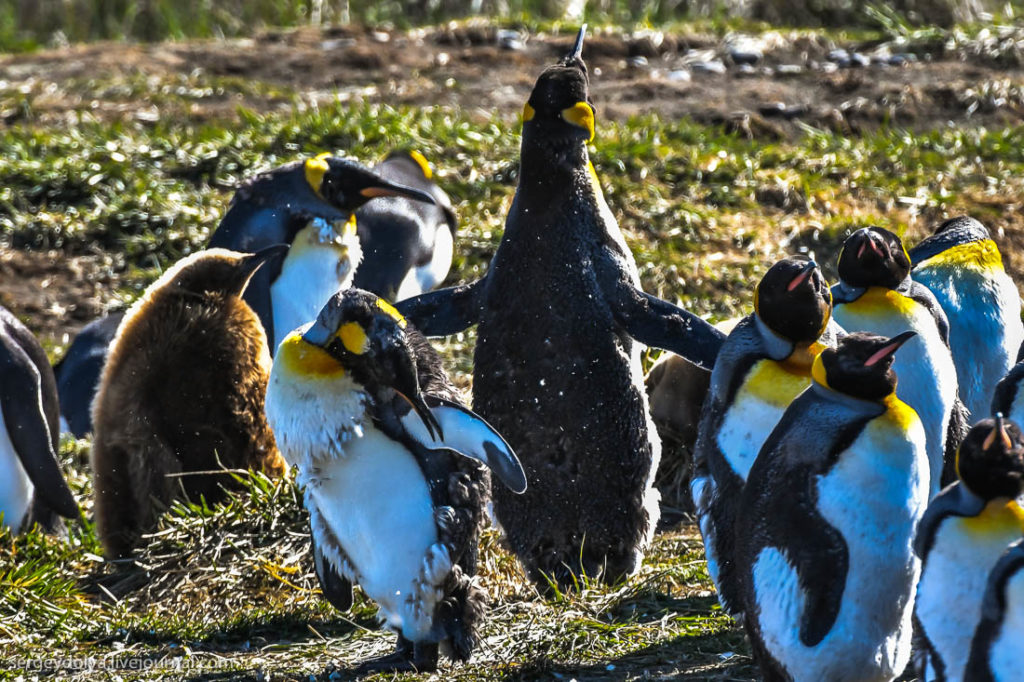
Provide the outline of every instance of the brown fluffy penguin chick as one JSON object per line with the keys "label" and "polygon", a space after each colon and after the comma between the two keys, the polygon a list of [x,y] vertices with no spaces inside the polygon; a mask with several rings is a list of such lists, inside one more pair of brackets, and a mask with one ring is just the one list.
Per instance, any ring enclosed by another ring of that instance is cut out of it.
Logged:
{"label": "brown fluffy penguin chick", "polygon": [[96,524],[105,552],[111,559],[128,556],[142,534],[153,529],[160,512],[182,494],[194,502],[203,497],[212,504],[223,498],[223,487],[234,482],[228,473],[207,473],[219,469],[253,468],[277,477],[287,470],[264,416],[264,398],[271,362],[266,337],[258,317],[240,297],[254,272],[269,259],[282,255],[288,247],[275,246],[251,255],[217,248],[200,252],[178,262],[146,290],[125,316],[112,343],[93,407],[94,439],[91,456],[94,479]]}

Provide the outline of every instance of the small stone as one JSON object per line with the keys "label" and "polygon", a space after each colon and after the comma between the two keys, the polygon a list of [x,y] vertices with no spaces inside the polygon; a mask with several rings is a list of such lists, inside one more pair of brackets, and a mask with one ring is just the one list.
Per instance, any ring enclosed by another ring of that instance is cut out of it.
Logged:
{"label": "small stone", "polygon": [[691,70],[695,73],[709,74],[716,75],[721,75],[725,74],[727,70],[725,64],[720,60],[702,60],[694,62],[690,65]]}

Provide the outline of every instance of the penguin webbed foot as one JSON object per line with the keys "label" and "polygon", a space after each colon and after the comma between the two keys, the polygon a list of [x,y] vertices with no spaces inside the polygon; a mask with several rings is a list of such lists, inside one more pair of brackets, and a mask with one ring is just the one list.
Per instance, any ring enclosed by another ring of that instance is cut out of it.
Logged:
{"label": "penguin webbed foot", "polygon": [[399,634],[395,652],[363,661],[354,671],[358,675],[385,672],[433,672],[437,670],[439,651],[438,643],[418,642],[414,643]]}

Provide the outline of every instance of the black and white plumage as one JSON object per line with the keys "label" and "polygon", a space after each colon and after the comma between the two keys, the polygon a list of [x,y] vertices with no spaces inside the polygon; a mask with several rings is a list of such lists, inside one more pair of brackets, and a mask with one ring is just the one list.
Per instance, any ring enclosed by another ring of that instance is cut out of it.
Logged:
{"label": "black and white plumage", "polygon": [[1010,682],[1020,679],[1024,666],[1024,649],[1021,645],[1024,640],[1024,540],[1019,540],[1006,550],[989,575],[982,604],[981,619],[973,638],[964,682]]}
{"label": "black and white plumage", "polygon": [[999,382],[996,386],[991,407],[992,414],[1001,413],[1008,419],[1019,424],[1024,423],[1024,391],[1020,390],[1021,381],[1024,380],[1024,362],[1018,362]]}
{"label": "black and white plumage", "polygon": [[993,419],[985,419],[972,427],[958,452],[957,469],[960,480],[945,488],[930,504],[918,528],[915,549],[922,562],[922,574],[918,585],[915,612],[918,629],[916,664],[918,674],[924,682],[963,682],[971,678],[973,666],[968,663],[974,634],[982,618],[984,596],[990,573],[1008,547],[1024,535],[1024,513],[1018,500],[1024,481],[1024,436],[1018,426],[998,416]]}
{"label": "black and white plumage", "polygon": [[316,566],[326,595],[341,610],[351,606],[351,583],[358,583],[379,605],[382,618],[400,637],[396,654],[367,664],[369,668],[433,670],[441,642],[457,660],[467,660],[477,642],[477,631],[485,611],[486,595],[474,582],[478,535],[488,497],[488,467],[503,484],[520,493],[526,488],[526,478],[512,450],[488,424],[463,406],[438,357],[422,335],[387,303],[366,291],[351,289],[334,296],[314,322],[284,339],[275,358],[267,392],[266,411],[282,455],[297,469],[310,519]]}
{"label": "black and white plumage", "polygon": [[0,516],[0,523],[15,533],[37,522],[46,531],[62,531],[60,517],[77,518],[80,512],[61,470],[57,456],[59,440],[59,415],[57,390],[53,373],[44,350],[32,333],[5,308],[0,307]]}
{"label": "black and white plumage", "polygon": [[914,333],[908,332],[890,339],[866,333],[852,333],[816,357],[812,371],[814,383],[791,404],[752,465],[737,513],[735,548],[746,629],[766,682],[836,682],[891,681],[900,675],[910,659],[914,589],[920,566],[911,546],[915,528],[927,504],[929,476],[924,429],[915,412],[896,397],[892,356]]}
{"label": "black and white plumage", "polygon": [[743,318],[728,336],[717,357],[711,379],[711,387],[702,409],[693,459],[694,469],[690,487],[704,544],[709,574],[715,583],[722,607],[736,616],[739,610],[732,548],[736,509],[751,464],[790,403],[811,384],[811,366],[815,355],[826,345],[835,345],[837,330],[830,327],[831,293],[817,265],[804,257],[789,257],[773,265],[755,289],[755,312]]}
{"label": "black and white plumage", "polygon": [[99,383],[110,345],[124,316],[124,312],[117,312],[102,317],[89,323],[74,338],[62,359],[53,366],[60,401],[61,429],[71,433],[77,438],[82,438],[92,431],[92,419],[91,408]]}

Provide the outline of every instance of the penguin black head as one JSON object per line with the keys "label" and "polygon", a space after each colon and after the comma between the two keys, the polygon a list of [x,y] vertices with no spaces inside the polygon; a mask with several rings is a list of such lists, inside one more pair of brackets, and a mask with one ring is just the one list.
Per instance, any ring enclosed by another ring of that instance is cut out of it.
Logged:
{"label": "penguin black head", "polygon": [[989,239],[990,235],[986,227],[975,219],[968,216],[957,216],[943,222],[934,230],[933,234],[955,237],[957,243],[964,243]]}
{"label": "penguin black head", "polygon": [[204,250],[183,259],[165,273],[164,278],[175,290],[197,294],[212,293],[241,296],[255,272],[263,265],[283,257],[289,249],[288,244],[277,244],[253,253],[244,253],[218,248]]}
{"label": "penguin black head", "polygon": [[895,290],[910,274],[911,261],[900,239],[896,234],[879,227],[868,227],[859,230],[847,238],[840,253],[838,264],[838,274],[842,281],[852,287],[865,288],[876,286]]}
{"label": "penguin black head", "polygon": [[569,149],[580,148],[593,139],[595,132],[595,111],[589,95],[589,82],[587,68],[581,57],[582,47],[586,29],[586,24],[580,30],[572,51],[556,64],[545,69],[538,79],[523,111],[523,147],[535,146],[554,156],[564,156]]}
{"label": "penguin black head", "polygon": [[440,427],[424,401],[420,391],[415,354],[406,331],[408,324],[404,317],[388,302],[367,291],[351,288],[334,295],[323,308],[315,321],[302,335],[302,341],[327,351],[355,381],[363,386],[378,400],[388,400],[395,392],[415,409],[432,435],[441,433]]}
{"label": "penguin black head", "polygon": [[815,359],[812,369],[812,375],[816,382],[841,393],[865,400],[880,401],[895,392],[897,379],[892,367],[895,352],[907,341],[915,336],[917,332],[909,331],[890,338],[863,332],[852,333],[838,340],[837,348],[827,348]]}
{"label": "penguin black head", "polygon": [[1003,418],[998,412],[995,417],[982,420],[971,428],[957,452],[956,466],[958,476],[972,492],[986,500],[1004,497],[1013,499],[1019,496],[1024,488],[1024,434],[1016,424]]}
{"label": "penguin black head", "polygon": [[755,292],[755,312],[773,332],[796,343],[812,343],[820,337],[831,317],[832,301],[831,291],[816,263],[805,256],[790,256],[775,263],[762,278]]}
{"label": "penguin black head", "polygon": [[307,160],[304,165],[304,170],[306,181],[315,193],[325,201],[342,210],[354,211],[373,198],[387,196],[399,196],[434,204],[434,197],[428,192],[389,181],[374,171],[356,162],[324,153]]}

